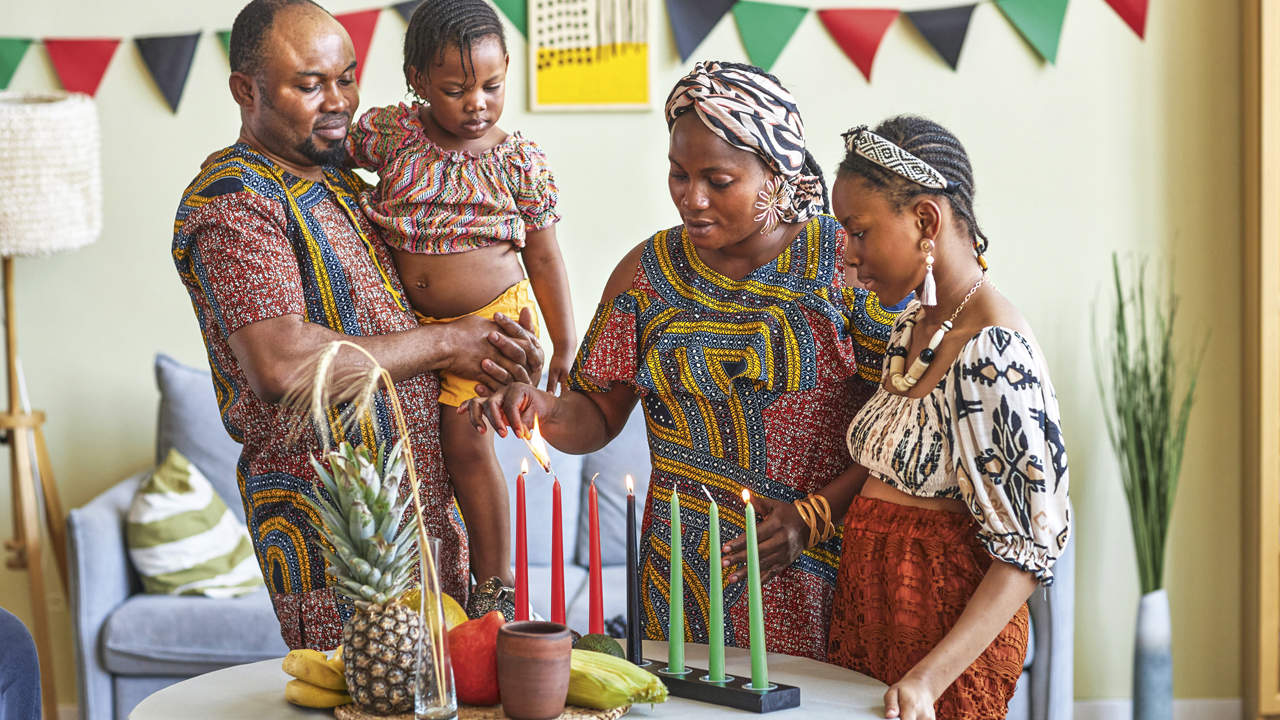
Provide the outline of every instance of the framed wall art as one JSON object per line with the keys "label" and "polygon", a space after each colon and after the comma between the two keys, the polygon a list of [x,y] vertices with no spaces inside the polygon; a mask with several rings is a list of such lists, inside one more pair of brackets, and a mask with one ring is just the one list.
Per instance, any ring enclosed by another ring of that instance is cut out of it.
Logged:
{"label": "framed wall art", "polygon": [[650,108],[649,76],[650,50],[648,35],[648,0],[528,0],[530,93],[529,102],[531,111],[575,111],[646,110]]}

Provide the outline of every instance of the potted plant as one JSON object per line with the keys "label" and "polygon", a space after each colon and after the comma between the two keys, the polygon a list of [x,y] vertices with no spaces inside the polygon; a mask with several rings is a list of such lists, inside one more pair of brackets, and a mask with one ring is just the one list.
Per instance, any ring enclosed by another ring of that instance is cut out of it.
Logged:
{"label": "potted plant", "polygon": [[1172,662],[1169,605],[1164,583],[1166,541],[1179,478],[1189,416],[1194,400],[1203,348],[1192,357],[1180,357],[1172,343],[1178,300],[1171,289],[1162,297],[1148,298],[1145,262],[1139,264],[1129,289],[1122,283],[1119,259],[1112,254],[1115,307],[1107,342],[1094,353],[1097,379],[1109,438],[1118,458],[1137,559],[1141,596],[1137,613],[1133,674],[1133,718],[1143,720],[1172,718]]}

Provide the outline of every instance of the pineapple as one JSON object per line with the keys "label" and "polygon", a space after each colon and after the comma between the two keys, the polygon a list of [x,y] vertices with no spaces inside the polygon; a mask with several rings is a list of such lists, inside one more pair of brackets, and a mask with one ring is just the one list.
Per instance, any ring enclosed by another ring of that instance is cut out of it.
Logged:
{"label": "pineapple", "polygon": [[345,677],[350,695],[359,709],[384,716],[414,711],[414,667],[421,626],[419,613],[398,600],[411,585],[418,548],[415,523],[400,523],[411,496],[400,497],[400,480],[405,467],[401,442],[385,455],[379,447],[376,459],[365,445],[354,447],[345,442],[328,454],[330,472],[315,459],[311,459],[326,495],[310,502],[321,522],[317,529],[331,547],[322,549],[335,590],[353,600],[356,610],[343,629]]}

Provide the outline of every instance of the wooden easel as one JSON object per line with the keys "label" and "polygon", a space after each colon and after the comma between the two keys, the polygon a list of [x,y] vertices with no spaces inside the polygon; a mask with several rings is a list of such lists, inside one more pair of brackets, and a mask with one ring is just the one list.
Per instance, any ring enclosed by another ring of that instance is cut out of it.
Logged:
{"label": "wooden easel", "polygon": [[13,258],[4,257],[2,262],[9,407],[8,412],[0,414],[0,441],[10,445],[10,459],[14,539],[5,541],[5,550],[14,554],[6,561],[9,569],[26,569],[28,573],[34,639],[39,657],[44,718],[57,718],[57,702],[49,618],[49,607],[42,561],[41,528],[36,497],[36,483],[32,471],[31,443],[33,439],[45,514],[44,522],[47,526],[64,592],[67,588],[67,567],[64,517],[56,488],[42,428],[45,418],[44,412],[24,412],[21,406],[18,377],[13,282]]}

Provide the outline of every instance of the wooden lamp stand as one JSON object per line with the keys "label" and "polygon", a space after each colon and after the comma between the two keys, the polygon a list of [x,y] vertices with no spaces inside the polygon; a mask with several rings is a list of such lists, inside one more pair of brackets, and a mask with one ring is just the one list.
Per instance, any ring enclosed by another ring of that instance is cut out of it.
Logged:
{"label": "wooden lamp stand", "polygon": [[[64,593],[67,588],[67,570],[65,522],[43,434],[44,413],[23,411],[20,398],[16,344],[16,323],[13,284],[13,257],[4,257],[2,261],[4,292],[4,311],[9,409],[0,415],[0,441],[10,445],[10,460],[14,538],[5,542],[5,551],[13,554],[6,562],[9,569],[26,569],[28,573],[34,638],[39,658],[44,716],[49,719],[58,716],[49,617],[49,607],[42,551],[37,482],[43,497],[44,515]],[[33,440],[37,474],[33,476],[31,451]]]}

